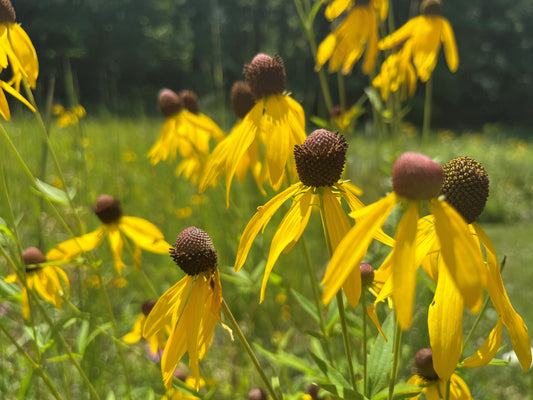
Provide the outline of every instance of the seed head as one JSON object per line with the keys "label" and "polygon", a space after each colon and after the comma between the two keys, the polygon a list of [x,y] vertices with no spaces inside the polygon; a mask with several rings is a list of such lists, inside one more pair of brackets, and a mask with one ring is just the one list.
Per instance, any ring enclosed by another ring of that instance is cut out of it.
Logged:
{"label": "seed head", "polygon": [[439,378],[433,367],[432,352],[431,348],[423,348],[416,353],[415,358],[415,363],[418,370],[418,375],[422,376],[425,380],[431,381],[438,380]]}
{"label": "seed head", "polygon": [[443,171],[440,165],[424,155],[419,153],[408,152],[403,154],[395,161],[392,171],[392,180],[393,190],[400,196],[413,201],[429,200],[438,196],[440,192],[444,176]]}
{"label": "seed head", "polygon": [[199,112],[199,99],[197,95],[194,91],[186,89],[181,91],[180,91],[178,95],[182,102],[184,108],[188,110],[190,112],[194,114],[198,114]]}
{"label": "seed head", "polygon": [[447,202],[453,206],[463,217],[468,224],[472,223],[477,219],[484,209],[489,193],[489,178],[486,170],[479,162],[469,157],[459,157],[450,161],[443,166],[444,176],[444,181],[442,187],[441,192],[445,197]]}
{"label": "seed head", "polygon": [[47,261],[45,256],[43,254],[38,248],[34,247],[29,247],[23,251],[22,256],[25,265],[28,265],[44,263]]}
{"label": "seed head", "polygon": [[172,90],[167,88],[164,88],[159,91],[158,96],[158,102],[161,113],[166,117],[169,117],[177,113],[183,109],[183,103],[180,97]]}
{"label": "seed head", "polygon": [[15,23],[16,19],[16,14],[10,0],[0,0],[0,24],[9,23]]}
{"label": "seed head", "polygon": [[311,133],[302,144],[301,146],[295,145],[294,152],[295,161],[298,174],[302,183],[308,186],[320,187],[321,186],[330,186],[334,184],[339,180],[344,168],[346,157],[346,152],[348,145],[345,138],[337,133],[333,133],[324,129],[318,129]]}
{"label": "seed head", "polygon": [[93,211],[97,216],[104,224],[108,224],[117,222],[122,216],[122,210],[120,202],[112,196],[106,194],[102,194],[97,200],[93,207]]}
{"label": "seed head", "polygon": [[233,110],[237,117],[241,119],[245,117],[248,112],[252,109],[255,104],[255,100],[250,87],[245,81],[236,81],[233,85],[231,91],[231,102]]}
{"label": "seed head", "polygon": [[264,98],[271,95],[280,94],[285,90],[286,76],[283,60],[277,55],[273,57],[260,53],[253,58],[252,63],[244,66],[244,74],[253,94],[256,99]]}
{"label": "seed head", "polygon": [[154,300],[149,300],[144,302],[143,302],[141,306],[142,313],[146,316],[148,316],[151,311],[157,302]]}
{"label": "seed head", "polygon": [[251,400],[267,400],[268,398],[266,393],[263,389],[259,388],[253,388],[255,389],[251,389],[248,394],[248,399]]}
{"label": "seed head", "polygon": [[210,237],[205,231],[195,227],[188,227],[179,234],[174,247],[170,249],[170,254],[174,261],[186,274],[193,276],[205,272],[211,271],[217,267],[217,254]]}
{"label": "seed head", "polygon": [[425,0],[421,3],[420,10],[421,14],[427,16],[440,16],[442,15],[441,6],[441,0]]}
{"label": "seed head", "polygon": [[369,264],[365,263],[361,263],[360,268],[361,278],[361,282],[363,286],[367,286],[372,284],[374,280],[374,268]]}

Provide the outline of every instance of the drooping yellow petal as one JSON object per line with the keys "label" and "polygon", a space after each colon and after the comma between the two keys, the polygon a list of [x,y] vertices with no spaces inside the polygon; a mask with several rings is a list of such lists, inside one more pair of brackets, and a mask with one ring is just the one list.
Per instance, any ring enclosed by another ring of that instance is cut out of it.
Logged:
{"label": "drooping yellow petal", "polygon": [[512,345],[523,370],[526,371],[530,368],[532,361],[529,330],[520,316],[513,308],[502,281],[495,249],[488,236],[481,227],[476,223],[472,223],[474,228],[487,253],[487,265],[489,272],[487,282],[487,289],[498,315],[509,332]]}
{"label": "drooping yellow petal", "polygon": [[334,0],[328,4],[324,13],[325,17],[330,21],[336,18],[350,6],[352,0]]}
{"label": "drooping yellow petal", "polygon": [[171,322],[176,322],[178,317],[186,302],[189,291],[193,281],[191,276],[187,275],[170,288],[160,297],[147,317],[143,331],[143,337],[147,338],[148,337],[163,329],[165,325],[172,324]]}
{"label": "drooping yellow petal", "polygon": [[381,40],[378,44],[379,49],[383,50],[392,48],[398,45],[403,42],[411,36],[417,25],[421,16],[419,16],[409,20],[409,21],[396,31],[390,35]]}
{"label": "drooping yellow petal", "polygon": [[416,239],[418,215],[418,202],[412,202],[407,210],[404,214],[397,228],[395,238],[396,243],[391,255],[392,269],[393,299],[397,318],[400,325],[403,330],[409,329],[411,324],[415,297],[418,265],[416,265]]}
{"label": "drooping yellow petal", "polygon": [[259,207],[257,212],[248,223],[243,233],[240,241],[234,266],[235,272],[238,272],[243,265],[247,257],[248,253],[255,238],[261,229],[263,229],[270,220],[274,214],[284,202],[294,195],[303,188],[303,184],[298,184],[291,186],[273,198],[263,206]]}
{"label": "drooping yellow petal", "polygon": [[[443,380],[448,380],[455,370],[462,352],[463,334],[462,326],[463,310],[464,304],[461,295],[457,289],[447,269],[441,264],[439,266],[440,271],[437,285],[435,295],[428,311],[428,327],[433,359],[433,366],[438,376]],[[439,263],[443,263],[442,258]]]}
{"label": "drooping yellow petal", "polygon": [[311,208],[310,204],[313,194],[308,190],[296,196],[289,210],[280,223],[272,240],[269,255],[268,257],[261,288],[260,303],[264,300],[264,294],[270,273],[277,259],[283,250],[294,242],[298,240],[308,222],[311,212]]}
{"label": "drooping yellow petal", "polygon": [[318,70],[331,58],[334,52],[337,42],[337,36],[333,33],[329,33],[326,37],[320,44],[318,48],[317,57],[317,65],[315,69]]}
{"label": "drooping yellow petal", "polygon": [[328,304],[336,294],[346,280],[350,273],[355,268],[359,268],[376,231],[382,226],[396,203],[397,199],[395,194],[392,193],[377,202],[365,207],[365,215],[360,220],[356,220],[355,226],[348,231],[344,238],[339,244],[334,253],[331,259],[321,284],[326,286],[323,293],[322,300],[324,304]]}
{"label": "drooping yellow petal", "polygon": [[437,60],[438,53],[440,49],[441,41],[441,28],[442,24],[440,18],[431,16],[421,16],[418,20],[415,31],[412,38],[413,44],[412,52],[413,58],[413,62],[416,68],[418,76],[422,82],[426,82],[429,78],[435,67]]}
{"label": "drooping yellow petal", "polygon": [[446,61],[451,72],[456,72],[458,68],[459,63],[459,59],[457,47],[453,30],[448,20],[442,18],[442,24],[441,39],[443,44]]}
{"label": "drooping yellow petal", "polygon": [[[0,79],[0,84],[2,89],[10,94],[25,105],[33,112],[37,111],[35,109],[28,100],[27,100],[17,91],[5,82],[1,80]],[[8,119],[10,118],[5,118]]]}
{"label": "drooping yellow petal", "polygon": [[484,366],[488,364],[494,357],[498,351],[501,343],[502,329],[502,320],[498,319],[497,323],[484,343],[475,353],[464,361],[461,363],[465,367],[472,368]]}
{"label": "drooping yellow petal", "polygon": [[468,387],[464,380],[456,374],[451,375],[450,396],[450,400],[473,400],[472,396]]}
{"label": "drooping yellow petal", "polygon": [[120,231],[116,225],[108,225],[108,237],[113,257],[116,272],[120,276],[122,270],[125,266],[124,262],[122,261],[123,241]]}
{"label": "drooping yellow petal", "polygon": [[70,239],[59,244],[49,251],[46,256],[48,261],[70,260],[74,259],[82,253],[93,250],[101,243],[108,232],[106,226],[102,226],[94,231],[76,238]]}
{"label": "drooping yellow petal", "polygon": [[147,318],[143,315],[145,314],[140,314],[137,318],[133,326],[131,331],[123,336],[122,339],[125,343],[131,344],[136,343],[140,341],[142,336],[142,331],[143,325],[146,319]]}
{"label": "drooping yellow petal", "polygon": [[469,229],[466,223],[460,215],[454,208],[444,201],[434,199],[430,201],[430,209],[435,218],[435,227],[441,246],[440,254],[449,270],[452,277],[463,297],[465,305],[473,312],[477,312],[480,308],[482,303],[482,290],[486,281],[486,273],[480,249]]}
{"label": "drooping yellow petal", "polygon": [[385,336],[378,318],[376,310],[376,303],[373,303],[368,306],[366,310],[368,315],[374,324],[385,341],[388,341],[387,337]]}
{"label": "drooping yellow petal", "polygon": [[39,68],[37,56],[35,49],[29,37],[22,27],[16,23],[8,23],[8,33],[11,44],[12,53],[8,52],[13,72],[13,80],[18,91],[18,89],[22,76],[26,77],[31,88],[36,88],[36,82],[39,72]]}
{"label": "drooping yellow petal", "polygon": [[[0,91],[0,115],[7,121],[9,121],[11,116],[8,102],[4,93],[1,89]],[[3,81],[0,81],[1,82],[3,83]]]}
{"label": "drooping yellow petal", "polygon": [[149,251],[160,254],[168,254],[169,249],[171,246],[164,238],[164,236],[160,230],[153,224],[145,219],[129,216],[123,216],[120,220],[119,229],[137,245],[146,250]]}

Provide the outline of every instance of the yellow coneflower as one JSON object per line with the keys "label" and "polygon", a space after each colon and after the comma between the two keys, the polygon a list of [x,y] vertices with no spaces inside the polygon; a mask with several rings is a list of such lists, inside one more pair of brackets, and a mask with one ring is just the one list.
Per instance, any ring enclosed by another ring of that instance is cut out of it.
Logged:
{"label": "yellow coneflower", "polygon": [[26,320],[30,314],[28,290],[33,290],[40,295],[42,299],[54,305],[57,309],[62,310],[62,302],[69,297],[70,287],[68,278],[66,274],[60,267],[53,265],[39,265],[41,264],[57,260],[53,259],[53,255],[45,257],[41,251],[34,247],[29,247],[21,254],[26,268],[25,280],[26,278],[26,285],[22,284],[16,274],[9,275],[5,278],[5,282],[16,282],[20,284],[22,289],[22,295],[23,315]]}
{"label": "yellow coneflower", "polygon": [[354,65],[365,52],[362,69],[365,74],[370,73],[375,67],[378,51],[378,24],[385,19],[388,11],[388,0],[357,0],[350,2],[339,0],[334,0],[326,9],[326,16],[331,20],[339,15],[353,3],[353,7],[346,17],[319,45],[317,56],[317,68],[319,69],[329,60],[328,72],[335,72],[339,70],[344,74],[350,74]]}
{"label": "yellow coneflower", "polygon": [[[141,308],[142,313],[136,319],[131,331],[123,336],[122,340],[129,344],[137,343],[141,340],[144,327],[147,317],[155,305],[155,300],[149,300],[142,303]],[[151,355],[156,355],[159,351],[163,351],[166,343],[166,340],[169,334],[169,328],[161,330],[153,335],[146,338],[150,348]]]}
{"label": "yellow coneflower", "polygon": [[[470,232],[466,223],[457,211],[439,196],[444,174],[441,166],[422,154],[414,153],[405,153],[394,162],[392,174],[393,193],[359,211],[350,213],[357,223],[345,236],[333,255],[322,283],[326,286],[323,293],[323,303],[329,303],[352,271],[360,265],[372,240],[373,233],[382,226],[394,208],[399,207],[403,212],[403,216],[396,230],[394,248],[379,270],[386,271],[391,275],[390,286],[381,291],[391,291],[395,310],[400,326],[405,330],[410,328],[415,295],[417,270],[437,239],[440,244],[442,262],[446,265],[458,288],[464,302],[471,310],[476,311],[482,306],[482,288],[486,285],[487,275],[479,248]],[[422,205],[428,205],[435,218],[435,235],[428,235],[427,230],[418,228],[419,214]]]}
{"label": "yellow coneflower", "polygon": [[[425,348],[418,351],[415,357],[415,362],[419,373],[410,378],[407,383],[413,385],[417,385],[422,387],[420,394],[417,395],[412,399],[417,400],[424,392],[427,400],[440,400],[445,398],[446,388],[446,380],[440,378],[433,368],[432,350],[429,348]],[[449,400],[473,400],[469,388],[462,378],[454,373],[451,376]]]}
{"label": "yellow coneflower", "polygon": [[[215,184],[219,175],[212,172],[214,168],[223,168],[226,178],[227,203],[229,204],[229,193],[232,180],[243,159],[251,154],[264,154],[261,173],[274,189],[278,190],[282,183],[288,169],[292,169],[291,158],[291,152],[295,145],[300,145],[305,139],[305,119],[302,107],[288,95],[283,94],[285,87],[285,70],[282,59],[277,56],[271,57],[265,54],[258,54],[244,70],[247,81],[256,100],[255,104],[224,143],[216,148],[209,158],[206,168],[206,172],[200,180],[200,191],[204,190],[209,186]],[[257,153],[251,147],[258,148]]]}
{"label": "yellow coneflower", "polygon": [[[296,166],[300,181],[277,195],[259,209],[246,226],[240,242],[235,263],[235,271],[238,272],[246,260],[249,251],[257,234],[267,225],[271,218],[284,202],[292,198],[292,204],[277,229],[272,240],[261,289],[260,301],[263,301],[267,282],[271,271],[280,254],[291,249],[303,233],[308,223],[314,205],[322,209],[332,249],[338,245],[344,235],[350,228],[350,222],[341,205],[341,198],[345,200],[352,211],[364,207],[357,197],[361,192],[356,186],[339,180],[344,169],[346,152],[348,144],[343,136],[339,136],[324,129],[319,129],[310,134],[301,146],[296,146],[294,152]],[[358,302],[361,290],[361,280],[359,270],[352,273],[342,286],[351,304],[355,307]],[[375,236],[390,244],[391,240],[382,233],[376,232]]]}
{"label": "yellow coneflower", "polygon": [[441,0],[424,0],[421,5],[421,15],[411,19],[406,24],[396,31],[379,42],[379,49],[391,49],[405,42],[406,50],[404,56],[412,59],[418,76],[422,82],[426,82],[431,75],[436,65],[441,44],[443,43],[446,60],[451,73],[457,70],[459,61],[456,42],[452,28],[448,20],[442,17],[441,6]]}
{"label": "yellow coneflower", "polygon": [[217,323],[222,323],[220,318],[221,304],[223,300],[217,264],[217,254],[210,237],[205,231],[195,227],[189,227],[182,231],[170,251],[171,256],[177,265],[185,272],[186,276],[168,290],[161,296],[148,316],[144,325],[143,337],[148,338],[170,325],[170,334],[161,359],[161,368],[164,383],[167,389],[171,388],[174,371],[183,356],[188,352],[189,364],[194,386],[198,391],[200,384],[199,361],[203,358],[211,344],[213,332]]}
{"label": "yellow coneflower", "polygon": [[161,113],[166,117],[160,136],[148,153],[148,157],[153,165],[165,160],[174,161],[179,153],[181,157],[186,159],[193,153],[198,153],[205,156],[209,153],[209,144],[211,136],[218,142],[225,136],[217,125],[209,118],[203,114],[199,113],[198,98],[194,92],[187,90],[180,92],[181,96],[170,89],[164,88],[158,92],[158,102]]}
{"label": "yellow coneflower", "polygon": [[160,254],[166,254],[170,245],[165,241],[164,236],[156,226],[144,219],[131,216],[123,216],[120,202],[112,196],[104,194],[99,197],[92,209],[103,224],[101,227],[90,233],[62,242],[48,253],[56,260],[73,259],[85,252],[91,251],[100,245],[107,236],[108,238],[113,256],[116,271],[119,276],[125,265],[122,259],[122,254],[125,236],[129,238],[135,245],[133,256],[136,268],[141,262],[141,249]]}

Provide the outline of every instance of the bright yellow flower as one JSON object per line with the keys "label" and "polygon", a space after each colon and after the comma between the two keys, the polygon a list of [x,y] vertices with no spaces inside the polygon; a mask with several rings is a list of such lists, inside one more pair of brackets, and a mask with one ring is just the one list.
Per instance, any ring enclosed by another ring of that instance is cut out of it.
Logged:
{"label": "bright yellow flower", "polygon": [[436,65],[441,44],[443,43],[446,60],[451,73],[457,70],[459,61],[456,42],[452,28],[448,20],[441,16],[440,0],[425,0],[421,6],[422,15],[413,18],[399,29],[379,42],[379,49],[391,49],[405,42],[404,47],[405,54],[401,57],[408,57],[412,59],[418,76],[422,82],[426,82],[431,75]]}
{"label": "bright yellow flower", "polygon": [[[362,69],[365,74],[370,73],[375,67],[378,51],[378,22],[385,19],[388,11],[388,0],[356,0],[355,4],[347,16],[334,31],[327,36],[319,46],[317,56],[317,68],[319,69],[329,60],[328,72],[335,72],[340,69],[344,75],[351,73],[354,65],[365,52]],[[330,19],[334,18],[351,5],[350,1],[334,0],[326,9],[326,16]]]}
{"label": "bright yellow flower", "polygon": [[[162,89],[158,95],[159,106],[161,111],[166,118],[160,136],[148,153],[148,157],[152,166],[164,160],[174,161],[179,153],[181,157],[186,158],[190,156],[199,154],[205,157],[209,154],[209,143],[212,136],[217,142],[226,137],[215,122],[205,115],[197,112],[197,107],[191,107],[190,96],[191,91],[184,91],[181,96],[169,89]],[[193,111],[186,108],[186,103]]]}
{"label": "bright yellow flower", "polygon": [[[394,248],[379,270],[390,274],[391,279],[386,282],[380,293],[384,300],[391,293],[399,324],[405,331],[411,324],[415,295],[417,272],[418,268],[437,240],[440,244],[442,259],[454,280],[465,304],[475,313],[482,305],[482,288],[486,285],[487,275],[479,247],[470,232],[466,223],[458,212],[439,196],[443,179],[443,169],[427,157],[416,153],[406,153],[397,159],[393,167],[393,193],[363,209],[350,214],[356,221],[355,226],[348,232],[335,251],[322,283],[326,286],[323,293],[323,303],[329,303],[354,269],[359,267],[371,242],[374,232],[382,226],[393,209],[399,205],[403,210],[403,216],[396,230]],[[427,230],[418,229],[419,209],[422,204],[427,204],[435,218],[435,235],[430,235]],[[461,268],[468,262],[469,268]]]}
{"label": "bright yellow flower", "polygon": [[122,259],[122,254],[125,236],[129,238],[135,245],[134,254],[135,268],[141,263],[141,249],[160,254],[167,254],[171,244],[166,242],[162,233],[155,225],[141,218],[130,216],[122,216],[121,203],[110,195],[101,195],[92,209],[103,223],[101,227],[90,233],[60,243],[48,253],[56,260],[66,260],[75,258],[84,252],[91,251],[100,245],[107,236],[113,255],[114,263],[117,274],[120,275],[125,265]]}
{"label": "bright yellow flower", "polygon": [[[313,206],[322,209],[332,249],[336,247],[344,235],[350,228],[350,222],[341,204],[341,198],[345,200],[352,211],[364,207],[356,196],[362,192],[353,185],[339,180],[344,167],[347,144],[345,138],[323,129],[313,131],[301,146],[297,146],[294,152],[300,181],[277,195],[263,206],[259,207],[257,212],[248,223],[241,238],[234,267],[236,272],[243,266],[256,236],[267,224],[284,202],[292,198],[292,204],[279,225],[272,240],[261,289],[260,302],[264,300],[265,289],[271,271],[280,254],[291,249],[303,233],[309,220]],[[353,306],[357,305],[361,289],[361,280],[359,271],[355,271],[343,286],[348,299]],[[386,241],[385,234],[375,234]]]}
{"label": "bright yellow flower", "polygon": [[[137,318],[130,332],[123,336],[122,340],[127,343],[131,344],[139,342],[141,340],[143,331],[147,316],[153,308],[156,302],[152,301],[146,301],[141,305],[142,313]],[[154,355],[163,350],[165,346],[167,337],[170,332],[169,326],[163,329],[146,338],[147,341],[150,347],[151,354]]]}
{"label": "bright yellow flower", "polygon": [[187,275],[169,289],[161,296],[148,316],[144,326],[143,336],[146,338],[152,336],[166,327],[170,325],[171,332],[161,360],[161,368],[164,383],[167,389],[171,388],[174,371],[184,354],[188,352],[189,366],[196,391],[200,386],[199,360],[203,358],[211,344],[213,332],[217,323],[222,323],[220,317],[221,304],[223,300],[217,265],[217,255],[210,238],[203,230],[190,226],[180,233],[174,247],[171,251],[171,255],[176,263]]}
{"label": "bright yellow flower", "polygon": [[385,102],[388,98],[390,93],[399,91],[402,100],[415,94],[417,77],[416,73],[411,61],[411,49],[412,43],[409,41],[404,44],[400,50],[388,56],[381,66],[380,73],[376,76],[372,82],[373,86],[380,88],[381,96]]}
{"label": "bright yellow flower", "polygon": [[[227,203],[229,204],[229,195],[231,183],[235,174],[242,179],[249,165],[252,170],[253,175],[260,185],[267,180],[275,190],[279,189],[286,175],[286,169],[293,169],[291,162],[291,152],[295,145],[300,145],[305,139],[305,119],[302,107],[288,95],[282,94],[285,89],[285,71],[282,59],[277,56],[273,57],[263,54],[257,54],[250,65],[245,66],[245,75],[253,94],[257,101],[251,109],[235,127],[226,140],[217,146],[208,160],[204,174],[200,181],[200,192],[217,182],[221,175],[220,170],[224,171],[226,178]],[[260,163],[259,154],[264,154],[264,162]]]}
{"label": "bright yellow flower", "polygon": [[26,286],[22,283],[16,274],[9,275],[5,278],[5,282],[16,282],[21,285],[22,295],[23,315],[25,319],[29,318],[30,312],[28,290],[33,290],[39,294],[42,299],[54,305],[57,309],[62,310],[62,302],[69,297],[70,287],[68,278],[65,272],[59,267],[55,265],[39,265],[51,261],[58,261],[52,258],[49,253],[46,258],[40,250],[34,247],[30,247],[23,252],[22,257],[26,267],[26,272],[25,276],[26,282]]}
{"label": "bright yellow flower", "polygon": [[[447,380],[440,378],[433,368],[432,361],[432,350],[428,348],[418,351],[415,359],[418,370],[418,374],[411,377],[406,384],[415,385],[422,387],[421,393],[412,398],[416,400],[424,393],[427,400],[440,400],[445,398]],[[469,389],[466,383],[457,374],[453,373],[450,377],[450,400],[473,400]]]}

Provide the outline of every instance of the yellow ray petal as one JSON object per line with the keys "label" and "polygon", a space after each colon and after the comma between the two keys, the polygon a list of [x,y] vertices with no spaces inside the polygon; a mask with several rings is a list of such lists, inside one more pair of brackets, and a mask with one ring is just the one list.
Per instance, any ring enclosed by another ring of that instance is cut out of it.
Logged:
{"label": "yellow ray petal", "polygon": [[351,2],[351,0],[334,0],[328,4],[324,13],[325,17],[330,21],[336,18],[350,6]]}
{"label": "yellow ray petal", "polygon": [[280,223],[272,240],[269,255],[268,257],[261,288],[260,303],[264,300],[264,294],[270,273],[278,257],[285,248],[292,243],[298,240],[308,222],[311,212],[310,203],[313,195],[309,189],[303,193],[296,196],[289,210]]}
{"label": "yellow ray petal", "polygon": [[[442,265],[440,265],[439,277],[434,298],[429,308],[428,315],[428,326],[433,359],[434,368],[438,376],[445,381],[449,379],[455,370],[462,352],[463,335],[462,326],[463,309],[464,305],[461,295],[457,289],[447,269]],[[442,258],[439,263],[443,262]]]}
{"label": "yellow ray petal", "polygon": [[133,326],[131,331],[122,337],[122,340],[127,343],[130,344],[136,343],[140,341],[142,336],[142,331],[143,325],[146,319],[146,317],[142,314],[137,317],[137,318]]}
{"label": "yellow ray petal", "polygon": [[416,265],[416,239],[418,215],[418,202],[412,202],[407,210],[404,214],[397,228],[395,238],[396,244],[391,255],[392,269],[393,299],[397,318],[399,323],[403,330],[408,330],[411,324],[416,289],[417,271],[418,265]]}
{"label": "yellow ray petal", "polygon": [[501,319],[498,319],[497,323],[484,343],[474,354],[462,362],[462,366],[470,368],[479,367],[487,365],[494,357],[498,351],[501,342],[502,330],[502,323]]}
{"label": "yellow ray petal", "polygon": [[435,200],[430,200],[430,209],[435,218],[435,227],[441,246],[441,255],[452,277],[463,297],[466,306],[470,308],[472,312],[476,312],[480,309],[482,301],[482,289],[486,281],[486,274],[484,264],[479,246],[472,235],[466,223],[454,208],[444,201]]}
{"label": "yellow ray petal", "polygon": [[160,230],[153,224],[145,219],[129,216],[124,216],[120,219],[119,228],[127,236],[137,245],[145,250],[160,254],[167,254],[171,245],[165,241],[164,236]]}
{"label": "yellow ray petal", "polygon": [[458,68],[459,63],[459,59],[457,47],[454,35],[453,30],[450,24],[447,20],[443,18],[442,21],[442,26],[441,39],[443,43],[444,50],[446,61],[451,72],[456,72]]}
{"label": "yellow ray petal", "polygon": [[248,253],[255,238],[261,229],[269,222],[273,215],[283,203],[303,188],[303,184],[297,184],[292,186],[291,186],[273,198],[263,206],[259,207],[257,212],[248,223],[242,235],[238,249],[235,264],[234,266],[235,272],[238,272],[243,265],[247,257]]}
{"label": "yellow ray petal", "polygon": [[503,323],[509,332],[510,337],[513,348],[524,371],[529,370],[532,362],[532,358],[530,342],[530,337],[528,329],[520,315],[513,308],[502,281],[495,249],[486,233],[477,223],[472,223],[474,228],[486,250],[487,254],[487,264],[489,271],[487,282],[487,289],[496,310]]}
{"label": "yellow ray petal", "polygon": [[46,257],[48,261],[70,260],[74,259],[83,252],[91,251],[99,245],[107,234],[107,230],[105,226],[102,226],[94,231],[76,238],[70,239],[57,245],[47,253]]}
{"label": "yellow ray petal", "polygon": [[362,261],[373,238],[374,233],[382,226],[396,203],[396,195],[392,193],[375,203],[366,207],[365,217],[356,222],[355,226],[348,231],[344,238],[339,244],[331,259],[321,284],[326,286],[323,293],[322,300],[325,305],[329,303],[344,283],[351,271],[355,268],[359,268]]}
{"label": "yellow ray petal", "polygon": [[373,303],[368,306],[366,310],[368,315],[369,316],[381,335],[385,341],[388,341],[387,337],[385,336],[378,318],[376,310],[376,305],[377,304]]}
{"label": "yellow ray petal", "polygon": [[108,226],[108,237],[113,257],[116,272],[120,276],[122,270],[125,266],[124,262],[122,261],[123,241],[120,230],[115,226]]}
{"label": "yellow ray petal", "polygon": [[320,44],[318,48],[317,56],[317,64],[315,69],[318,70],[331,58],[335,49],[337,43],[337,39],[335,33],[329,33],[326,37]]}
{"label": "yellow ray petal", "polygon": [[378,46],[380,50],[390,49],[396,46],[410,37],[422,17],[418,16],[409,20],[409,21],[396,31],[379,42]]}

